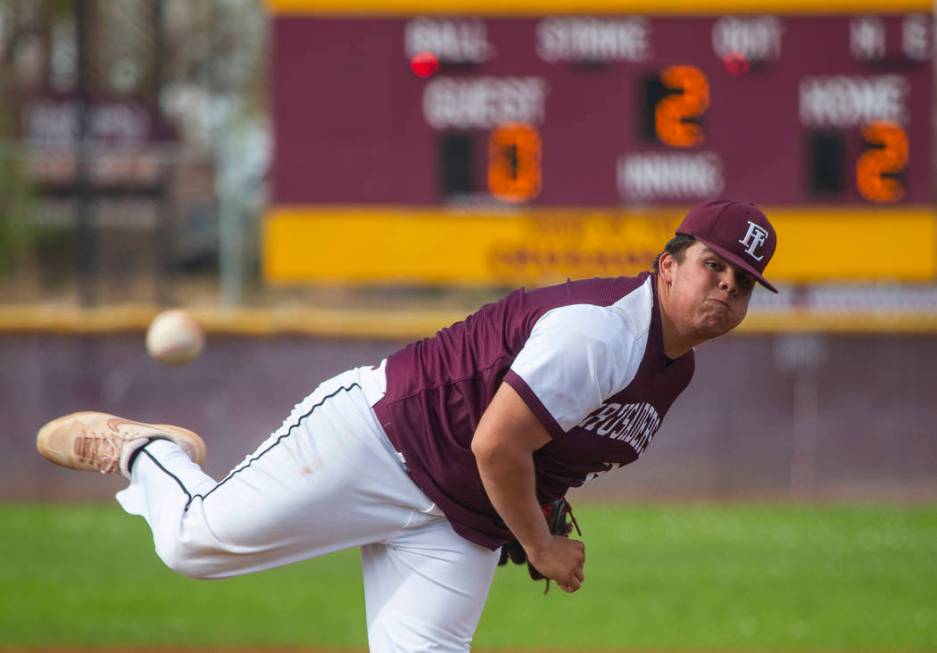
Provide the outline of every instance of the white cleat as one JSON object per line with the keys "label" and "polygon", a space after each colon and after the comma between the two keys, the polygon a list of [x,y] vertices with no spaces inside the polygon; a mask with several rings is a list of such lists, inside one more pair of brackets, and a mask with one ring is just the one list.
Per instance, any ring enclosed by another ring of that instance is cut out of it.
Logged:
{"label": "white cleat", "polygon": [[179,446],[194,462],[201,464],[205,458],[206,446],[200,436],[193,432],[177,426],[146,424],[99,412],[77,412],[52,420],[41,428],[37,435],[37,448],[40,454],[51,462],[71,469],[129,475],[127,464],[132,453],[153,439],[167,439]]}

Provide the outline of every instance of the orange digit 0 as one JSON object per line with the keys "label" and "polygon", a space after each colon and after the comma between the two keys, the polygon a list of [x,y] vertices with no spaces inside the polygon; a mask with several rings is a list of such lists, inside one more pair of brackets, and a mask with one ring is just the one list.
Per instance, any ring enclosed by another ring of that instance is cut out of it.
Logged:
{"label": "orange digit 0", "polygon": [[857,189],[864,198],[874,203],[893,203],[898,201],[904,196],[904,188],[902,182],[893,176],[902,172],[907,162],[909,148],[907,134],[903,127],[893,122],[880,121],[867,124],[862,127],[862,136],[869,146],[858,159],[856,166],[856,179]]}
{"label": "orange digit 0", "polygon": [[696,66],[682,65],[668,67],[661,72],[660,79],[665,86],[680,93],[670,94],[659,101],[655,109],[655,128],[659,140],[672,147],[687,148],[700,145],[704,139],[702,128],[695,120],[705,112],[709,105],[709,85],[705,73]]}
{"label": "orange digit 0", "polygon": [[510,123],[501,126],[492,133],[489,142],[488,184],[491,194],[498,199],[510,202],[521,202],[531,200],[539,194],[541,187],[541,140],[535,127],[524,123]]}

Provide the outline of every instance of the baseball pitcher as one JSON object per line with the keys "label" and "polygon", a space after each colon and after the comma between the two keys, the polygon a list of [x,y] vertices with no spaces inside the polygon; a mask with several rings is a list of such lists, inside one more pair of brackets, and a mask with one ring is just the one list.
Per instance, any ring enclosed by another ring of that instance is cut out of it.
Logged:
{"label": "baseball pitcher", "polygon": [[532,576],[554,580],[565,592],[579,591],[585,579],[585,545],[569,536],[565,492],[596,476],[635,461],[649,445],[671,405],[692,379],[695,346],[732,330],[745,318],[755,282],[777,292],[762,274],[776,249],[776,234],[765,215],[750,203],[710,200],[691,209],[650,270],[637,276],[582,280],[534,290],[518,290],[427,339],[410,344],[374,366],[353,369],[326,381],[300,402],[277,430],[219,482],[201,471],[206,446],[197,434],[176,426],[146,424],[97,412],[74,413],[49,422],[38,432],[37,449],[50,461],[76,469],[124,474],[130,485],[116,496],[126,512],[144,517],[152,530],[157,555],[174,571],[196,578],[220,578],[258,571],[350,547],[361,548],[369,642],[372,651],[468,651],[503,547],[505,559],[529,563]]}

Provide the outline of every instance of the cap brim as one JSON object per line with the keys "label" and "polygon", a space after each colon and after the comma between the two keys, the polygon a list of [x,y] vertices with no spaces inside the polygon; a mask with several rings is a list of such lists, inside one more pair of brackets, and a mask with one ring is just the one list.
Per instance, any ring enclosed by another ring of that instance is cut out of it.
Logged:
{"label": "cap brim", "polygon": [[723,258],[727,260],[737,267],[743,269],[755,279],[763,286],[774,293],[778,293],[777,288],[772,284],[760,273],[751,266],[748,262],[726,249],[696,236],[696,239],[703,243]]}

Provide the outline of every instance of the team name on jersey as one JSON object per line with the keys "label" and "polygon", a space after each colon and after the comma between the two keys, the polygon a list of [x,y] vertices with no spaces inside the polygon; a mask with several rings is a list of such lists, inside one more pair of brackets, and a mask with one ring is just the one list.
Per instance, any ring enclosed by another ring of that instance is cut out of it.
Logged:
{"label": "team name on jersey", "polygon": [[648,445],[661,424],[661,419],[655,408],[650,404],[645,402],[624,404],[615,402],[607,402],[580,422],[579,427],[603,437],[622,441],[630,445],[639,456]]}

